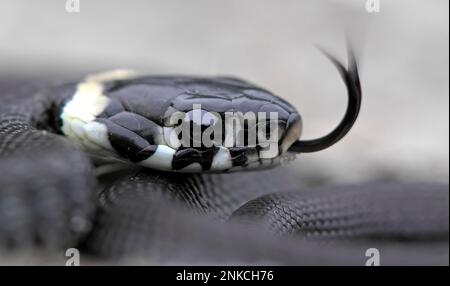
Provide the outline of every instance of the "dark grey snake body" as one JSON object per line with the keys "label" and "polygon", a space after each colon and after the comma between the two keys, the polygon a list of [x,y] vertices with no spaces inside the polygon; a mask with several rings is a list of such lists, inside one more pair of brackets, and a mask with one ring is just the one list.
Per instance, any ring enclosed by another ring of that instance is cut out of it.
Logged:
{"label": "dark grey snake body", "polygon": [[119,261],[148,264],[278,264],[312,265],[345,264],[364,265],[366,249],[372,247],[380,249],[383,264],[448,264],[448,186],[430,184],[376,183],[337,187],[307,188],[287,166],[263,171],[227,174],[171,174],[143,169],[132,169],[94,176],[94,167],[88,157],[62,136],[53,133],[54,119],[51,111],[59,99],[53,96],[64,90],[71,93],[73,86],[42,88],[30,85],[1,89],[0,126],[0,245],[1,251],[10,253],[24,248],[43,249],[51,253],[62,253],[67,247],[79,247],[83,254],[97,262],[112,263]]}

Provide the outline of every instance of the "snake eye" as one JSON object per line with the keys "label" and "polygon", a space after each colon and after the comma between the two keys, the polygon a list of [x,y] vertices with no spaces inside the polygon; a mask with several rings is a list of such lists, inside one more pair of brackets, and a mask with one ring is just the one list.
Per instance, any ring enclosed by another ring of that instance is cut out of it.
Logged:
{"label": "snake eye", "polygon": [[263,120],[259,120],[257,124],[258,139],[261,140],[270,140],[270,139],[278,141],[282,136],[284,133],[286,128],[285,124],[281,121],[274,119],[266,118],[268,119]]}
{"label": "snake eye", "polygon": [[[205,110],[199,109],[195,109],[186,113],[183,123],[185,124],[189,124],[189,138],[183,138],[188,140],[186,141],[179,137],[180,140],[185,142],[185,143],[189,142],[189,146],[200,147],[205,146],[205,142],[203,142],[203,132],[210,127],[214,126],[220,122],[220,117],[209,112]],[[212,140],[213,134],[212,132],[208,137]],[[179,133],[179,136],[186,136],[186,134]],[[211,144],[206,144],[208,146]]]}

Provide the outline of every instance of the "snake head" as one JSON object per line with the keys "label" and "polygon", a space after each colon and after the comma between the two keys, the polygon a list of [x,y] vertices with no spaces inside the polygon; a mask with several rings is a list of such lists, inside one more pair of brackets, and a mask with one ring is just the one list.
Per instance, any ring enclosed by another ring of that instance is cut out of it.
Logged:
{"label": "snake head", "polygon": [[212,171],[212,172],[259,168],[276,165],[292,144],[300,135],[301,119],[296,109],[287,102],[265,90],[240,80],[231,78],[157,77],[153,76],[109,78],[103,75],[96,75],[78,84],[76,92],[61,110],[62,133],[91,153],[105,157],[112,157],[147,167],[167,171],[196,172]]}
{"label": "snake head", "polygon": [[205,78],[181,76],[138,76],[122,72],[116,72],[91,76],[77,85],[76,93],[66,102],[61,111],[61,132],[93,154],[113,158],[151,168],[166,171],[193,172],[218,172],[264,168],[277,165],[285,158],[291,158],[292,154],[317,151],[333,145],[349,131],[359,112],[361,93],[355,59],[351,57],[348,71],[337,61],[329,56],[340,72],[347,86],[349,97],[349,103],[345,117],[335,130],[322,138],[304,141],[300,140],[302,121],[298,111],[288,102],[266,90],[239,79],[224,77]]}

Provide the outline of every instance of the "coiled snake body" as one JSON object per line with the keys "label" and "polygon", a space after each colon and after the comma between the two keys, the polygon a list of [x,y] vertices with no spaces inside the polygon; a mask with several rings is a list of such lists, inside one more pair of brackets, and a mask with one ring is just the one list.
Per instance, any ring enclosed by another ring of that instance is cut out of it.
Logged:
{"label": "coiled snake body", "polygon": [[[448,264],[448,187],[431,184],[377,183],[336,187],[306,188],[287,166],[252,172],[186,174],[153,170],[134,166],[99,173],[87,154],[80,149],[80,145],[92,153],[98,151],[124,161],[141,163],[157,153],[155,133],[142,135],[147,143],[139,139],[132,141],[120,123],[128,124],[127,116],[115,120],[116,126],[111,126],[114,106],[110,104],[85,123],[96,121],[107,126],[108,132],[101,134],[101,129],[89,134],[97,145],[84,141],[71,121],[67,121],[71,114],[59,116],[80,88],[80,83],[41,88],[28,84],[12,88],[2,87],[0,114],[0,250],[8,253],[23,249],[39,249],[51,253],[61,253],[65,248],[76,247],[93,260],[108,263],[124,261],[148,264],[343,264],[364,265],[366,248],[380,248],[383,264]],[[198,172],[214,167],[221,171],[236,167],[250,166],[251,158],[256,150],[230,150],[222,161],[216,158],[218,149],[212,155],[203,149],[188,150],[181,154],[170,153],[170,162],[164,161],[164,155],[147,166],[178,171],[197,163],[187,171]],[[280,138],[280,154],[286,151],[309,152],[329,146],[344,136],[356,117],[360,105],[350,97],[358,90],[359,81],[354,91],[349,87],[350,104],[345,123],[318,141],[295,141],[299,135],[299,115],[286,103],[280,100],[288,112],[282,119],[285,131]],[[207,82],[212,90],[219,85],[228,86],[227,90],[255,92],[255,88],[247,83],[230,79],[218,79]],[[129,80],[104,83],[101,78],[87,83],[101,83],[102,91],[106,88],[120,92],[132,87],[134,96],[141,92],[138,85],[129,85]],[[169,106],[189,104],[189,98],[199,99],[208,106],[208,97],[214,107],[220,94],[219,88],[214,98],[199,92],[192,98],[183,92],[184,99]],[[201,79],[152,77],[146,79],[147,83],[152,80],[173,87],[173,81],[198,85]],[[346,84],[355,83],[355,78],[341,69]],[[133,131],[161,130],[161,124]],[[155,103],[149,113],[158,112],[159,105]],[[104,141],[105,134],[109,135],[108,142]],[[276,101],[273,108],[280,108]]]}

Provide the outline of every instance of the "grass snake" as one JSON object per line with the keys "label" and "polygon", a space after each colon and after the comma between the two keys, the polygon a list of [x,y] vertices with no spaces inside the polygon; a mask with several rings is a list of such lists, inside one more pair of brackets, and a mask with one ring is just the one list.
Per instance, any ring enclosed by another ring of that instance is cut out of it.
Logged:
{"label": "grass snake", "polygon": [[[145,77],[110,81],[93,80],[101,85],[101,90],[116,94],[93,119],[109,128],[107,134],[93,133],[98,145],[76,140],[76,126],[68,129],[64,116],[59,116],[80,87],[80,82],[58,85],[1,82],[0,89],[0,253],[28,255],[24,249],[62,257],[65,248],[76,247],[93,263],[194,264],[365,265],[365,251],[373,246],[381,250],[382,264],[448,264],[448,186],[432,184],[374,182],[344,186],[326,186],[313,188],[305,185],[288,166],[246,172],[206,173],[213,166],[219,166],[215,171],[228,171],[233,167],[252,169],[261,165],[254,150],[229,150],[221,164],[213,164],[217,149],[212,154],[206,149],[183,151],[174,161],[149,164],[163,170],[154,170],[133,164],[103,171],[104,163],[94,159],[86,153],[105,152],[115,160],[137,163],[144,161],[156,153],[157,148],[152,147],[157,140],[151,130],[161,130],[162,121],[154,125],[158,118],[153,116],[169,106],[184,109],[183,105],[200,100],[203,107],[230,105],[230,93],[236,100],[237,106],[252,109],[252,100],[238,102],[245,98],[266,100],[257,109],[274,103],[270,92],[240,80],[225,78],[207,79],[187,77]],[[360,87],[354,76],[356,71],[351,60],[349,73],[335,61],[349,89],[349,108],[343,121],[330,135],[312,141],[298,141],[300,116],[292,106],[279,97],[271,108],[286,113],[281,119],[285,132],[280,138],[279,151],[311,152],[330,146],[347,133],[357,116],[360,102],[351,99]],[[176,100],[146,103],[142,88],[146,85],[153,86],[155,91],[174,92]],[[140,129],[134,129],[126,116],[114,116],[126,110],[127,100],[136,99],[132,111],[141,110]],[[180,171],[196,162],[187,174],[179,172],[165,172],[164,168]],[[128,135],[130,130],[139,135],[134,142]],[[251,158],[256,158],[258,164],[250,165]],[[108,145],[102,140],[109,134]],[[143,119],[155,119],[150,123]]]}

